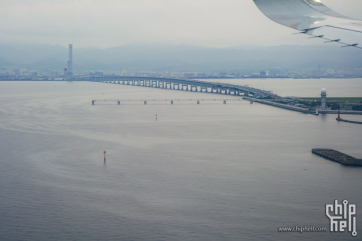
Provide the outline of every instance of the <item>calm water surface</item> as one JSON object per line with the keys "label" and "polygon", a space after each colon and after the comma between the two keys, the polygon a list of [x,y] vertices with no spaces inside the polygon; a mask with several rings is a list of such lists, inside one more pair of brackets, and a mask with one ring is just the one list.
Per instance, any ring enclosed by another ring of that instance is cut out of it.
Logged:
{"label": "calm water surface", "polygon": [[[194,101],[169,104],[170,99],[197,99],[222,98],[226,96],[97,83],[79,82],[0,82],[0,240],[358,240],[362,233],[362,217],[357,215],[358,238],[354,238],[348,233],[277,233],[277,227],[304,226],[329,227],[329,221],[325,214],[325,205],[337,199],[341,201],[346,199],[362,211],[362,168],[345,167],[311,154],[311,149],[317,147],[333,148],[362,159],[362,125],[335,122],[335,115],[312,116],[245,101],[230,101],[226,104],[207,102],[197,105]],[[318,96],[320,88],[326,87],[332,96],[334,85],[341,91],[340,96],[362,96],[362,79],[350,80],[330,80],[334,83],[328,86],[327,80],[313,87],[314,93],[310,93],[310,80],[292,80],[290,87],[283,87],[284,80],[257,80],[270,84],[264,86],[283,95]],[[91,99],[156,99],[169,100],[146,105],[128,102],[118,106],[109,101],[91,106]],[[337,86],[345,86],[345,81],[352,85],[345,91]],[[107,150],[107,162],[103,162],[103,150]]]}

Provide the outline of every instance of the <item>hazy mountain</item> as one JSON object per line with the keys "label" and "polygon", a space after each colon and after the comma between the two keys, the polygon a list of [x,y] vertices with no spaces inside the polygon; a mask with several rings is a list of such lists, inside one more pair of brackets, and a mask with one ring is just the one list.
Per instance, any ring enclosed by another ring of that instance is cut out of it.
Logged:
{"label": "hazy mountain", "polygon": [[[78,48],[73,45],[73,60],[75,69],[86,70],[121,70],[125,68],[129,70],[162,71],[196,71],[201,72],[252,69],[298,68],[316,68],[320,63],[323,68],[362,68],[362,51],[355,48],[341,48],[336,44],[317,46],[305,46],[289,45],[264,47],[248,45],[225,48],[209,48],[196,46],[157,44],[130,44],[117,47],[102,49],[93,47],[87,48]],[[61,70],[67,66],[68,48],[58,45],[22,44],[0,44],[0,67],[12,63],[12,67],[33,69],[54,70]]]}
{"label": "hazy mountain", "polygon": [[13,65],[11,64],[3,58],[1,56],[0,58],[0,69],[3,69],[7,67],[8,66]]}

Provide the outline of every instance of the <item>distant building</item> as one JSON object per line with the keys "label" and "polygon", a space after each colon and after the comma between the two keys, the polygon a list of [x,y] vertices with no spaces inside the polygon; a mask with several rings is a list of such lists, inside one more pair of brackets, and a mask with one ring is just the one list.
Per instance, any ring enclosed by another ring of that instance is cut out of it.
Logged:
{"label": "distant building", "polygon": [[14,69],[14,74],[16,75],[20,75],[20,69]]}
{"label": "distant building", "polygon": [[196,74],[194,73],[184,73],[184,77],[188,78],[189,77],[195,77]]}
{"label": "distant building", "polygon": [[265,71],[261,71],[260,73],[260,77],[265,78],[267,76],[267,72]]}
{"label": "distant building", "polygon": [[57,78],[59,75],[59,71],[52,71],[49,73],[49,77],[52,78]]}
{"label": "distant building", "polygon": [[105,75],[103,74],[105,73],[98,71],[94,71],[96,72],[90,72],[90,75],[101,76]]}

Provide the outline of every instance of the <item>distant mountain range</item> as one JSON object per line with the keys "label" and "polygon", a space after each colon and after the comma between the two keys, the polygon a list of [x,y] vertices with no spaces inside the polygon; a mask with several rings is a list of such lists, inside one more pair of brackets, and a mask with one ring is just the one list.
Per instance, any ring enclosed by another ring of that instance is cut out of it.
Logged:
{"label": "distant mountain range", "polygon": [[[75,69],[84,70],[107,70],[120,71],[124,69],[131,71],[162,71],[185,72],[207,72],[230,71],[236,72],[253,69],[257,70],[290,69],[317,68],[319,63],[324,68],[342,69],[349,68],[362,68],[362,50],[354,48],[340,48],[338,44],[311,46],[285,45],[277,46],[238,46],[226,48],[209,48],[197,46],[157,44],[129,44],[116,47],[103,49],[91,47],[87,48],[78,48],[73,45],[73,61]],[[11,68],[37,69],[46,71],[57,70],[61,71],[67,66],[68,54],[68,48],[59,45],[37,44],[0,44],[0,69]]]}

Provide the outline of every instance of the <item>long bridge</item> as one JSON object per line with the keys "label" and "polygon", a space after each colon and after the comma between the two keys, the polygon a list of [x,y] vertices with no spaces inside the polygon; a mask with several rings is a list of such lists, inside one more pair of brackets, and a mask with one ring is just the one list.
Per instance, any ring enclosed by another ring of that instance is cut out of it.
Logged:
{"label": "long bridge", "polygon": [[[251,96],[255,98],[263,98],[267,97],[276,98],[281,98],[281,97],[271,92],[247,86],[235,85],[226,83],[212,82],[202,81],[198,80],[170,78],[148,77],[117,76],[101,76],[97,77],[88,77],[81,79],[94,82],[98,82],[129,85],[156,88],[179,90],[199,92],[214,93],[218,94]],[[79,80],[78,78],[73,80]]]}

